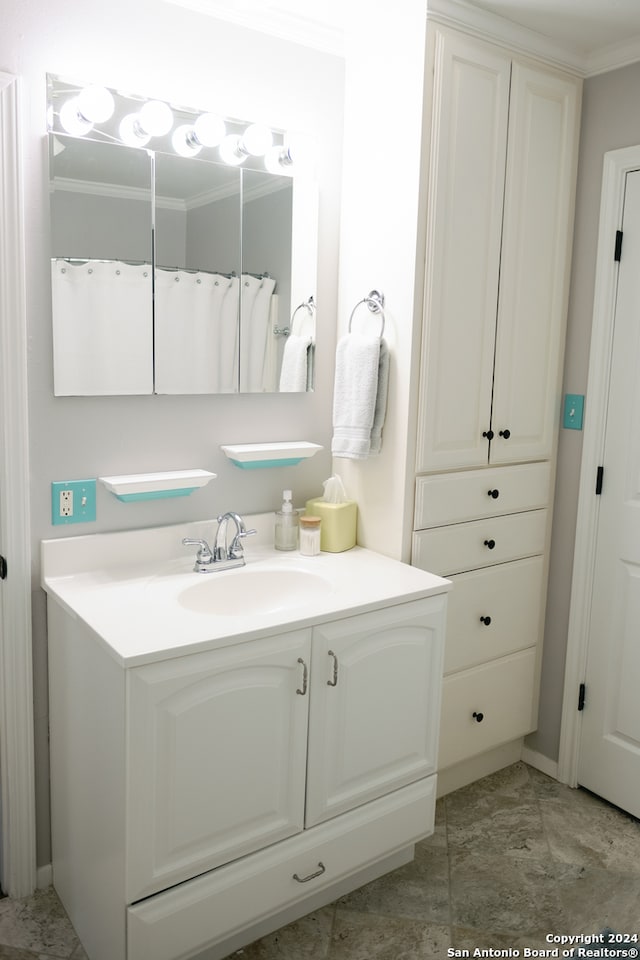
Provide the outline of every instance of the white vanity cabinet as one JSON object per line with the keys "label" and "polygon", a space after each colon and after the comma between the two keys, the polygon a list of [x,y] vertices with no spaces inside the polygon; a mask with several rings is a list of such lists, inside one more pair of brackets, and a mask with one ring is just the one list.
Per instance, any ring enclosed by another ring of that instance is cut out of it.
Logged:
{"label": "white vanity cabinet", "polygon": [[536,727],[554,473],[569,274],[581,83],[580,79],[467,34],[430,21],[428,53],[432,73],[429,152],[424,173],[427,190],[425,290],[417,437],[416,482],[412,563],[453,579],[446,641],[439,770],[448,770],[445,788],[452,788],[499,767],[504,746],[516,742]]}
{"label": "white vanity cabinet", "polygon": [[440,593],[307,624],[186,654],[175,653],[140,664],[117,663],[101,638],[56,598],[49,600],[53,861],[54,883],[91,960],[183,960],[188,957],[222,958],[245,943],[409,860],[415,842],[433,831],[446,593]]}

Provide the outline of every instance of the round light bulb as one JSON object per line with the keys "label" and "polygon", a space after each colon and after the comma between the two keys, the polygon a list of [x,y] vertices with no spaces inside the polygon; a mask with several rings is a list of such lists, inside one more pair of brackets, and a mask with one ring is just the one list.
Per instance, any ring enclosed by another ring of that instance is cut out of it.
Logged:
{"label": "round light bulb", "polygon": [[240,136],[233,134],[225,137],[220,145],[219,151],[221,159],[227,164],[235,166],[241,164],[246,158],[246,154],[240,151]]}
{"label": "round light bulb", "polygon": [[77,98],[78,104],[78,110],[82,117],[94,123],[102,123],[109,119],[113,114],[115,107],[114,99],[110,91],[105,87],[94,85],[90,85],[82,90]]}
{"label": "round light bulb", "polygon": [[73,97],[61,106],[59,114],[60,122],[65,131],[74,136],[85,136],[93,127],[93,123],[82,115],[79,110],[78,97]]}
{"label": "round light bulb", "polygon": [[315,157],[314,145],[312,139],[308,135],[297,133],[286,133],[284,139],[284,148],[288,153],[296,173],[301,172],[310,173],[313,169]]}
{"label": "round light bulb", "polygon": [[214,147],[221,143],[226,133],[226,129],[224,121],[219,115],[212,113],[206,113],[199,116],[194,123],[195,136],[201,145],[209,147]]}
{"label": "round light bulb", "polygon": [[140,110],[139,115],[139,123],[143,130],[151,136],[161,136],[167,133],[172,127],[174,120],[172,112],[168,104],[162,101],[152,100],[144,104]]}
{"label": "round light bulb", "polygon": [[266,125],[256,123],[248,126],[241,138],[241,148],[253,156],[263,156],[271,146],[273,138],[272,132]]}
{"label": "round light bulb", "polygon": [[269,173],[278,175],[293,176],[293,162],[290,154],[287,148],[281,145],[277,145],[270,148],[265,155],[265,167]]}
{"label": "round light bulb", "polygon": [[194,157],[202,150],[202,144],[197,141],[194,136],[194,127],[190,125],[186,124],[177,127],[172,135],[172,144],[174,149],[180,156],[187,157]]}
{"label": "round light bulb", "polygon": [[127,114],[121,121],[119,127],[119,134],[121,139],[125,145],[136,147],[141,147],[146,145],[151,138],[151,135],[143,130],[140,125],[138,114]]}

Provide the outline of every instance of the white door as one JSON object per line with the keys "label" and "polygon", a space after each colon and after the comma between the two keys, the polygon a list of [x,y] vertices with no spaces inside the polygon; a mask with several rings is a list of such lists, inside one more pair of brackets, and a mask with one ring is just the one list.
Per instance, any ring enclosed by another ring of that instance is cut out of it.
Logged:
{"label": "white door", "polygon": [[299,832],[303,827],[308,705],[308,677],[311,630],[300,631],[131,669],[128,693],[128,746],[127,827],[131,853],[128,865],[128,900],[135,900]]}
{"label": "white door", "polygon": [[311,826],[435,772],[440,708],[443,639],[446,596],[439,596],[338,621],[314,629],[313,641],[306,812],[306,827]]}
{"label": "white door", "polygon": [[623,221],[623,245],[619,271],[604,456],[604,474],[597,530],[597,543],[585,686],[586,692],[579,752],[578,783],[640,818],[640,380],[640,171],[627,172]]}

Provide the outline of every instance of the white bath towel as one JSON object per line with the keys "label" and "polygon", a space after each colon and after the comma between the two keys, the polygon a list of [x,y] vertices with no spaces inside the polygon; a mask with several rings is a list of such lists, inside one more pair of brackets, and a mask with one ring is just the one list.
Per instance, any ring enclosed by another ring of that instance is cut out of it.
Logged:
{"label": "white bath towel", "polygon": [[390,358],[387,342],[383,338],[380,342],[380,348],[378,372],[378,384],[371,436],[370,455],[378,455],[381,449],[382,439],[382,430],[386,414],[389,378]]}
{"label": "white bath towel", "polygon": [[[379,375],[381,346],[381,338],[355,333],[349,333],[339,341],[336,353],[336,363],[333,410],[333,428],[332,453],[337,457],[353,459],[366,459],[371,453],[371,438],[380,381]],[[375,429],[380,433],[382,426],[381,422]],[[383,417],[385,411],[381,402],[380,409]]]}
{"label": "white bath towel", "polygon": [[288,336],[284,347],[280,377],[279,388],[280,392],[303,392],[307,390],[309,371],[309,352],[312,342],[309,336],[299,336],[293,333]]}

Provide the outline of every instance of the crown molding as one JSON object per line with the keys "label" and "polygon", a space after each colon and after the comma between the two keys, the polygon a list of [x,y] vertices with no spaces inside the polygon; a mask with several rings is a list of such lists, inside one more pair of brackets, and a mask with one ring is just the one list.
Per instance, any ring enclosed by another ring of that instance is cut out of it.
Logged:
{"label": "crown molding", "polygon": [[442,24],[481,38],[521,54],[534,57],[555,67],[582,77],[585,75],[584,56],[577,51],[568,48],[526,27],[461,0],[429,0],[427,11],[428,21]]}
{"label": "crown molding", "polygon": [[345,49],[343,30],[339,27],[313,17],[294,13],[282,6],[275,0],[269,3],[247,0],[240,4],[233,0],[162,0],[165,2],[250,29],[264,33],[336,56],[344,57]]}
{"label": "crown molding", "polygon": [[591,77],[624,67],[640,61],[640,36],[635,36],[627,40],[598,49],[585,56],[585,77]]}
{"label": "crown molding", "polygon": [[640,35],[621,42],[588,52],[559,43],[535,31],[462,0],[428,0],[427,20],[446,25],[543,61],[555,67],[569,72],[583,79],[627,66],[640,60]]}

